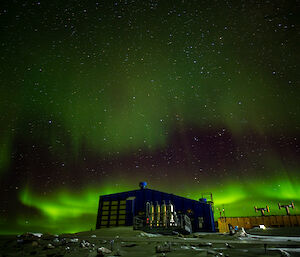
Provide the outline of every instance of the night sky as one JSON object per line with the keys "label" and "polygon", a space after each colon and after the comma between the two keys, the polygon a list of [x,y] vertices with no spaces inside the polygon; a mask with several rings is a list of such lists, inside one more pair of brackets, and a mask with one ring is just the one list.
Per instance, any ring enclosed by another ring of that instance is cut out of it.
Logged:
{"label": "night sky", "polygon": [[277,203],[287,204],[294,200],[296,208],[290,212],[300,214],[300,148],[299,17],[299,0],[259,1],[205,1],[187,0],[135,1],[131,0],[107,1],[23,1],[1,1],[0,14],[0,65],[0,233],[21,233],[27,231],[59,233],[95,229],[99,195],[137,189],[139,181],[147,181],[150,188],[198,200],[202,193],[212,192],[216,207],[225,208],[227,216],[257,215],[252,206],[263,207],[269,204],[272,214],[285,214],[284,210],[278,210]]}

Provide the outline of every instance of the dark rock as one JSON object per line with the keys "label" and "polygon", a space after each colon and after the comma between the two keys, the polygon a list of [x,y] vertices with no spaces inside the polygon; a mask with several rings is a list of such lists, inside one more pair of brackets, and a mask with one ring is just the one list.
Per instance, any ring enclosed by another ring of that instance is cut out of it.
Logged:
{"label": "dark rock", "polygon": [[237,231],[235,236],[240,237],[248,237],[248,235],[243,227]]}
{"label": "dark rock", "polygon": [[19,244],[23,244],[24,242],[24,240],[22,239],[17,239],[17,243]]}
{"label": "dark rock", "polygon": [[63,237],[60,241],[61,246],[62,245],[66,245],[67,244],[67,240],[64,238]]}
{"label": "dark rock", "polygon": [[90,243],[88,241],[82,240],[80,244],[81,249],[82,248],[86,248],[90,247]]}
{"label": "dark rock", "polygon": [[98,252],[97,255],[97,257],[102,257],[106,255],[102,252]]}
{"label": "dark rock", "polygon": [[61,242],[60,241],[58,238],[54,238],[53,241],[53,243],[57,244]]}
{"label": "dark rock", "polygon": [[216,251],[212,250],[208,250],[207,253],[209,255],[214,255],[218,254]]}
{"label": "dark rock", "polygon": [[207,242],[202,242],[200,243],[196,246],[203,247],[212,247],[212,243],[209,242],[205,243]]}
{"label": "dark rock", "polygon": [[155,248],[156,253],[160,253],[171,252],[171,245],[168,243],[163,244],[165,245],[157,245]]}
{"label": "dark rock", "polygon": [[191,237],[196,238],[203,238],[204,236],[203,235],[195,234]]}
{"label": "dark rock", "polygon": [[123,245],[121,246],[125,247],[133,247],[138,245],[135,243],[132,243]]}
{"label": "dark rock", "polygon": [[64,255],[65,254],[54,252],[50,252],[52,253],[47,253],[47,255],[45,256],[50,257],[63,257]]}
{"label": "dark rock", "polygon": [[291,255],[287,252],[281,249],[279,249],[281,256],[282,257],[290,257]]}
{"label": "dark rock", "polygon": [[227,243],[225,243],[225,246],[228,248],[233,248],[235,247]]}
{"label": "dark rock", "polygon": [[97,252],[100,253],[106,254],[110,254],[112,251],[104,247],[101,247],[97,249]]}
{"label": "dark rock", "polygon": [[39,237],[31,233],[25,233],[17,237],[20,238],[17,240],[23,240],[23,243],[31,243],[33,241],[37,241],[35,240],[39,239]]}
{"label": "dark rock", "polygon": [[160,254],[159,257],[163,257],[166,256],[166,252],[165,254],[164,252]]}
{"label": "dark rock", "polygon": [[77,238],[71,238],[69,241],[69,242],[76,243],[80,240]]}
{"label": "dark rock", "polygon": [[56,247],[54,246],[50,243],[46,245],[48,246],[45,247],[45,249],[54,249]]}
{"label": "dark rock", "polygon": [[56,237],[54,235],[47,233],[45,234],[43,234],[42,237],[43,240],[52,240]]}
{"label": "dark rock", "polygon": [[120,250],[118,248],[114,253],[113,255],[116,256],[121,256]]}
{"label": "dark rock", "polygon": [[36,241],[32,241],[32,244],[31,242],[32,247],[36,247],[40,244]]}

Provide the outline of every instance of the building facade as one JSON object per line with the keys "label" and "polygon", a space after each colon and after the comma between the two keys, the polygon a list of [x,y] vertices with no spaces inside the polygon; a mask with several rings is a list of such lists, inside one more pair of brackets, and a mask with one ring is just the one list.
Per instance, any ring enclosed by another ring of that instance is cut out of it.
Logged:
{"label": "building facade", "polygon": [[190,219],[193,232],[204,231],[214,232],[215,230],[213,211],[211,205],[202,200],[198,201],[167,193],[141,187],[141,189],[131,191],[100,196],[99,203],[96,227],[96,229],[99,229],[107,227],[120,226],[133,226],[134,217],[145,215],[147,202],[155,203],[161,205],[164,203],[172,203],[177,214],[186,214]]}

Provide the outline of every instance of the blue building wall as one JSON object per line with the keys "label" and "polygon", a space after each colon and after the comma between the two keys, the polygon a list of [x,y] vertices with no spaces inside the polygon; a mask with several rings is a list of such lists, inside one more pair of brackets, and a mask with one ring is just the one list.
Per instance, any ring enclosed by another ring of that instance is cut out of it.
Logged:
{"label": "blue building wall", "polygon": [[[133,225],[133,217],[141,212],[145,212],[145,206],[147,201],[151,201],[155,204],[157,202],[162,205],[163,199],[167,204],[170,200],[172,204],[174,204],[176,213],[182,213],[187,214],[190,218],[192,223],[193,231],[215,231],[214,220],[212,209],[210,205],[206,203],[162,192],[150,189],[142,189],[125,192],[100,196],[98,214],[96,228],[98,229],[104,226],[101,224],[102,216],[102,210],[103,202],[114,201],[118,201],[118,202],[126,200],[126,217],[125,225]],[[203,227],[200,229],[198,217],[203,218]],[[127,200],[129,198],[136,198],[131,200]],[[117,223],[118,226],[118,220]]]}

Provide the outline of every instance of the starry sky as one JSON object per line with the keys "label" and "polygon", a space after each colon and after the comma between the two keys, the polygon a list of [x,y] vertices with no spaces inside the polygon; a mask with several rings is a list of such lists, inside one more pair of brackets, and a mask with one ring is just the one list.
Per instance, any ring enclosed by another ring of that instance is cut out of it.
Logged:
{"label": "starry sky", "polygon": [[[198,200],[203,193],[212,192],[216,208],[225,208],[227,216],[256,215],[253,206],[263,207],[269,204],[272,214],[285,214],[277,208],[277,203],[287,204],[294,200],[296,208],[290,212],[300,214],[300,110],[299,69],[299,0],[254,1],[150,0],[144,1],[125,0],[113,1],[16,1],[1,1],[0,8],[1,33],[0,46],[0,233],[12,234],[33,231],[57,233],[74,232],[95,228],[99,195],[137,189],[139,181],[147,181],[150,188]],[[216,210],[215,219],[220,216]]]}

